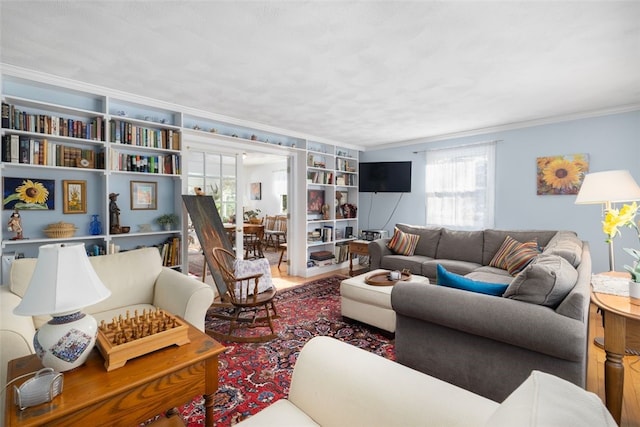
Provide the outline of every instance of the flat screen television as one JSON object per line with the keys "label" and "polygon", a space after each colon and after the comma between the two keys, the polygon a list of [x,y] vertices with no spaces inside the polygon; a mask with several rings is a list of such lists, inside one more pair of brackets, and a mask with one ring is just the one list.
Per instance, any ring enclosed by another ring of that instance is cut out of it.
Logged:
{"label": "flat screen television", "polygon": [[396,161],[392,162],[363,162],[359,163],[359,192],[401,192],[399,193],[411,192],[411,161]]}

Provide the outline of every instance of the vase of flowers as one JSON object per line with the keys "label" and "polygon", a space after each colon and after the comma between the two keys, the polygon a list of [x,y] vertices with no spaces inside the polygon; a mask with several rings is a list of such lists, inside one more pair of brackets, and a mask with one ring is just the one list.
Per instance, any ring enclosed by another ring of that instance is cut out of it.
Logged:
{"label": "vase of flowers", "polygon": [[[638,204],[634,201],[633,203],[624,205],[619,209],[611,209],[607,211],[603,225],[603,230],[607,236],[607,242],[611,242],[614,237],[620,234],[620,228],[627,227],[634,229],[640,239],[640,230],[635,220],[635,217],[638,211]],[[629,283],[629,294],[632,299],[637,300],[640,304],[640,251],[633,248],[624,248],[624,251],[631,255],[635,260],[632,266],[628,265],[624,265],[625,270],[629,272],[631,276]]]}

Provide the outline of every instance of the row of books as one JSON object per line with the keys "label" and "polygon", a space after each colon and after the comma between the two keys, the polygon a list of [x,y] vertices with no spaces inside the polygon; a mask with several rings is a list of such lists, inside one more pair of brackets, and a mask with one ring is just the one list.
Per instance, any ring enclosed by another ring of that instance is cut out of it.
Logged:
{"label": "row of books", "polygon": [[135,172],[142,172],[156,174],[164,174],[177,175],[181,174],[181,159],[179,155],[172,154],[162,155],[154,155],[144,156],[146,155],[119,153],[115,151],[111,151],[111,155],[110,166],[111,170]]}
{"label": "row of books", "polygon": [[105,140],[104,119],[100,116],[84,120],[39,114],[34,114],[23,111],[11,104],[6,103],[2,103],[2,128],[36,133],[85,139],[103,141]]}
{"label": "row of books", "polygon": [[338,174],[336,177],[336,185],[340,185],[355,186],[357,185],[357,176],[354,174]]}
{"label": "row of books", "polygon": [[180,150],[180,132],[169,129],[154,129],[138,126],[126,121],[113,119],[110,123],[110,138],[111,142],[138,146],[176,150]]}
{"label": "row of books", "polygon": [[337,263],[341,263],[349,260],[349,248],[348,244],[337,244],[334,249],[334,255]]}
{"label": "row of books", "polygon": [[158,246],[163,262],[163,265],[170,267],[175,266],[181,264],[181,241],[180,237],[170,237],[162,244]]}
{"label": "row of books", "polygon": [[307,178],[311,183],[324,184],[333,184],[333,172],[317,171],[308,171]]}
{"label": "row of books", "polygon": [[336,169],[340,171],[356,172],[356,162],[352,160],[348,160],[340,158],[336,158]]}
{"label": "row of books", "polygon": [[2,161],[9,163],[17,163],[37,165],[92,168],[104,169],[104,153],[100,152],[97,153],[90,149],[83,149],[52,142],[45,139],[39,140],[25,136],[13,135],[4,135],[2,138]]}

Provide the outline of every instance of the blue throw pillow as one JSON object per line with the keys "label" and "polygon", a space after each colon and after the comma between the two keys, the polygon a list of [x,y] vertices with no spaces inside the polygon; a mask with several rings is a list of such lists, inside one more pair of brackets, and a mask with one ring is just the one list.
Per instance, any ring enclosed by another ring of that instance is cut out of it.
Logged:
{"label": "blue throw pillow", "polygon": [[447,271],[442,265],[438,264],[436,282],[439,285],[495,296],[501,296],[506,290],[509,284],[499,284],[483,282],[470,279]]}

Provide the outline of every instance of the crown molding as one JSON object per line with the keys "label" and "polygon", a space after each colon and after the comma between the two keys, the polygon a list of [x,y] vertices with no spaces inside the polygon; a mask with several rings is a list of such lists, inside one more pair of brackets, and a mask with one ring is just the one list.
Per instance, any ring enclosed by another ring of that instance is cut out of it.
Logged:
{"label": "crown molding", "polygon": [[624,113],[636,111],[640,111],[640,104],[631,104],[627,105],[597,110],[543,118],[511,123],[489,127],[431,136],[427,137],[401,141],[385,144],[369,148],[364,151],[375,151],[385,149],[402,147],[439,141],[476,136],[538,126],[591,118]]}

